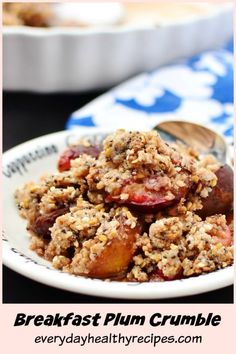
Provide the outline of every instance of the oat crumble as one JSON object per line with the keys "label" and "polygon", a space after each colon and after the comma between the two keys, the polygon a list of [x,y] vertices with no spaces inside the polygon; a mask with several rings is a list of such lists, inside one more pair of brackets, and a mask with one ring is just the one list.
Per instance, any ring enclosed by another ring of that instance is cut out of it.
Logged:
{"label": "oat crumble", "polygon": [[[102,146],[92,146],[88,141],[78,142],[71,153],[70,149],[61,155],[58,165],[58,171],[53,174],[45,176],[37,183],[30,182],[17,189],[15,196],[20,215],[26,219],[31,236],[30,248],[52,263],[54,267],[69,273],[95,278],[140,282],[149,281],[164,281],[199,275],[227,267],[233,263],[232,208],[232,193],[222,188],[220,179],[225,172],[225,183],[231,171],[217,162],[213,156],[201,157],[190,148],[179,144],[167,144],[155,131],[145,132],[131,132],[119,130],[105,138]],[[211,198],[214,204],[217,199],[223,212],[211,212]]]}

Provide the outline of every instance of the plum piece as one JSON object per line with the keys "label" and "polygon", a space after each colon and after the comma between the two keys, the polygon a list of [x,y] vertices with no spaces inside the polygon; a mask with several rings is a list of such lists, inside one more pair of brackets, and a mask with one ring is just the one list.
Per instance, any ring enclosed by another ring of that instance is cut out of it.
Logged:
{"label": "plum piece", "polygon": [[210,216],[206,218],[206,222],[212,224],[212,229],[207,232],[214,238],[217,243],[221,243],[223,246],[227,247],[231,245],[232,245],[233,239],[233,234],[232,229],[229,222],[228,218],[222,215],[216,215],[218,214],[211,216]]}
{"label": "plum piece", "polygon": [[232,210],[230,213],[226,215],[226,217],[227,225],[231,226],[233,224],[234,216]]}
{"label": "plum piece", "polygon": [[[185,186],[174,189],[167,188],[169,187],[162,186],[161,178],[160,176],[148,177],[139,183],[133,180],[126,181],[125,185],[121,187],[120,192],[113,195],[108,195],[106,198],[106,202],[115,202],[121,204],[132,206],[137,210],[146,211],[157,211],[175,204],[182,198],[186,196],[192,184],[189,181],[188,175],[186,174],[185,182],[186,182]],[[122,195],[126,195],[126,199],[122,199]]]}
{"label": "plum piece", "polygon": [[136,237],[141,231],[141,225],[137,224],[135,228],[131,228],[127,225],[125,225],[122,217],[119,218],[118,236],[110,240],[104,247],[102,251],[94,260],[90,261],[87,266],[87,270],[86,275],[93,278],[98,278],[102,279],[109,278],[120,278],[124,277],[126,271],[134,255],[135,251],[134,242],[135,244]]}
{"label": "plum piece", "polygon": [[230,229],[228,225],[226,225],[226,227],[220,232],[218,232],[213,236],[218,243],[222,243],[223,246],[227,247],[231,245],[232,245],[233,239]]}
{"label": "plum piece", "polygon": [[50,239],[51,234],[50,233],[49,228],[51,228],[55,222],[57,218],[58,217],[68,212],[69,208],[64,207],[66,208],[62,208],[58,209],[46,214],[38,216],[35,220],[30,226],[30,229],[38,236],[40,236],[46,239]]}
{"label": "plum piece", "polygon": [[233,204],[233,170],[229,166],[225,164],[225,165],[219,168],[215,173],[218,179],[216,185],[211,192],[207,198],[202,199],[203,208],[197,211],[197,213],[200,217],[204,219],[208,216],[216,214],[225,214],[229,213],[232,208]]}
{"label": "plum piece", "polygon": [[82,146],[84,145],[79,145],[68,148],[61,155],[58,162],[58,170],[61,172],[65,171],[70,169],[71,165],[70,161],[78,157],[83,154],[87,154],[93,157],[97,158],[102,150],[102,146],[98,145]]}
{"label": "plum piece", "polygon": [[215,240],[217,243],[221,243],[223,246],[227,247],[231,245],[233,241],[233,239],[230,228],[228,225],[225,225],[225,226],[221,228],[213,227],[213,228],[209,233]]}

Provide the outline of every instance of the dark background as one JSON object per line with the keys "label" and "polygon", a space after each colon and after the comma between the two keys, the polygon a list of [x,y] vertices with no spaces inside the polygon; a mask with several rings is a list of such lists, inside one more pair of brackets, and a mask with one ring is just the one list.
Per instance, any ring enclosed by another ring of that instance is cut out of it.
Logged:
{"label": "dark background", "polygon": [[[88,94],[50,94],[46,95],[23,93],[3,93],[3,146],[4,152],[10,148],[33,138],[64,129],[67,118],[71,113],[104,92],[100,91],[98,92],[91,92]],[[194,296],[164,300],[152,300],[138,301],[100,298],[73,293],[43,285],[24,277],[17,273],[3,266],[3,303],[114,303],[127,303],[131,302],[144,303],[233,303],[233,285],[219,290]]]}

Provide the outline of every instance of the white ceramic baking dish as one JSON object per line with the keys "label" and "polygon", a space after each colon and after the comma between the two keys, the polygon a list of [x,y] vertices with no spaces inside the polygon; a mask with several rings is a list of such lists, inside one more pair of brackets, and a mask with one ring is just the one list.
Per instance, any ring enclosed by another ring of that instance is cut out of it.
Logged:
{"label": "white ceramic baking dish", "polygon": [[3,89],[8,90],[22,90],[40,92],[59,92],[74,91],[79,92],[110,87],[140,72],[154,69],[159,66],[180,58],[196,54],[208,49],[223,45],[233,34],[233,6],[231,2],[216,9],[212,13],[181,21],[156,25],[148,25],[116,26],[108,28],[90,28],[86,29],[74,28],[49,28],[7,27],[3,29]]}

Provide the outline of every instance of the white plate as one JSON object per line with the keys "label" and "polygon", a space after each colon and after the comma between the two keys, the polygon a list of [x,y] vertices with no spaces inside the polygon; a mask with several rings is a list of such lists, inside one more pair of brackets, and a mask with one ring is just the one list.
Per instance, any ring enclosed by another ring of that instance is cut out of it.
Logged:
{"label": "white plate", "polygon": [[157,282],[143,283],[109,282],[98,280],[88,279],[83,277],[67,274],[52,268],[51,263],[46,261],[38,256],[33,251],[29,250],[29,236],[26,230],[26,221],[19,216],[14,200],[13,194],[16,188],[20,185],[30,181],[36,181],[46,172],[53,172],[56,168],[56,164],[59,154],[66,148],[68,141],[72,141],[82,135],[99,134],[109,133],[102,128],[81,128],[75,131],[64,131],[48,135],[29,141],[10,150],[3,155],[3,203],[4,207],[3,224],[4,237],[3,238],[3,261],[5,265],[19,273],[36,281],[52,286],[74,292],[97,296],[132,299],[159,299],[177,297],[198,294],[218,289],[229,285],[233,283],[233,267],[231,267],[208,274],[186,279],[159,283]]}
{"label": "white plate", "polygon": [[74,91],[79,92],[96,89],[111,87],[138,73],[151,70],[177,59],[194,55],[206,50],[221,46],[233,36],[233,6],[230,2],[220,6],[215,6],[214,10],[175,22],[160,23],[156,24],[152,22],[123,26],[76,28],[57,27],[53,28],[7,27],[3,28],[3,86],[5,90],[27,90],[39,92],[59,92]]}

